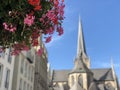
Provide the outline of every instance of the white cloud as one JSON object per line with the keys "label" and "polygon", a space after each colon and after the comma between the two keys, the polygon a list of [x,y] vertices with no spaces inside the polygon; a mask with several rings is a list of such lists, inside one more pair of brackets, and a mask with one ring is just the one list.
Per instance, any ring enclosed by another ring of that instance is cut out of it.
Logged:
{"label": "white cloud", "polygon": [[[104,67],[111,67],[111,63],[101,63],[101,66]],[[113,64],[115,68],[120,68],[120,64],[116,63]]]}
{"label": "white cloud", "polygon": [[[101,68],[111,68],[111,62],[109,61],[99,60],[97,61],[93,59],[92,63],[91,61],[93,69],[94,67]],[[114,62],[113,61],[114,68],[120,68],[120,63]]]}

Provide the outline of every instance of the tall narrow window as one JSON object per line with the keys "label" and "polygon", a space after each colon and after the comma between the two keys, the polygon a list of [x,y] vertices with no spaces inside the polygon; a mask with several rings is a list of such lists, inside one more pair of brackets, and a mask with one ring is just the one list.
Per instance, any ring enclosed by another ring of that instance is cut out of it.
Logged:
{"label": "tall narrow window", "polygon": [[20,70],[23,75],[23,71],[24,61],[23,60],[19,60],[21,61],[21,69]]}
{"label": "tall narrow window", "polygon": [[27,86],[27,90],[29,90],[29,83]]}
{"label": "tall narrow window", "polygon": [[25,61],[25,67],[24,65],[25,69],[24,67],[25,72],[24,73],[26,78],[27,74],[27,63]]}
{"label": "tall narrow window", "polygon": [[82,75],[79,75],[78,80],[79,84],[83,87],[83,79]]}
{"label": "tall narrow window", "polygon": [[30,89],[30,90],[34,90],[32,88],[32,85]]}
{"label": "tall narrow window", "polygon": [[27,77],[29,80],[29,65],[27,65]]}
{"label": "tall narrow window", "polygon": [[2,79],[3,67],[4,66],[0,64],[0,84],[1,86]]}
{"label": "tall narrow window", "polygon": [[8,89],[9,87],[9,82],[10,74],[10,70],[8,68],[6,71],[6,75],[5,84],[5,88]]}
{"label": "tall narrow window", "polygon": [[11,52],[11,48],[9,48],[8,55],[8,61],[10,64],[12,59]]}
{"label": "tall narrow window", "polygon": [[74,84],[74,76],[71,77],[72,83],[73,86]]}
{"label": "tall narrow window", "polygon": [[31,80],[33,83],[34,73],[34,67],[32,67],[31,72]]}
{"label": "tall narrow window", "polygon": [[31,67],[31,81],[33,81],[33,67]]}
{"label": "tall narrow window", "polygon": [[28,71],[28,80],[30,80],[30,66],[29,64]]}
{"label": "tall narrow window", "polygon": [[19,86],[19,90],[22,90],[22,79],[20,79]]}
{"label": "tall narrow window", "polygon": [[26,90],[26,82],[24,82],[24,89],[22,90]]}

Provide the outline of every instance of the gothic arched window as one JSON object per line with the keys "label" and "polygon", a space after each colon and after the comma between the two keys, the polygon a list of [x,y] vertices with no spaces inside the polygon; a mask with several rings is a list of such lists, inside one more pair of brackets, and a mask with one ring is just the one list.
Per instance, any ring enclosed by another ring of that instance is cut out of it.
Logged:
{"label": "gothic arched window", "polygon": [[107,83],[106,85],[105,83],[105,89],[108,90],[115,90],[111,83]]}
{"label": "gothic arched window", "polygon": [[73,86],[74,84],[74,76],[71,76],[72,84]]}
{"label": "gothic arched window", "polygon": [[83,87],[83,79],[82,75],[79,75],[78,77],[78,81],[81,86]]}

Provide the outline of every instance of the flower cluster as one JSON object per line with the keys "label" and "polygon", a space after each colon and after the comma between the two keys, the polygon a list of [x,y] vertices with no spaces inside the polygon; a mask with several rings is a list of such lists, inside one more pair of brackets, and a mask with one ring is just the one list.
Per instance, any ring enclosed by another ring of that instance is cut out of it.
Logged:
{"label": "flower cluster", "polygon": [[[12,53],[14,55],[18,55],[21,51],[26,50],[26,51],[35,46],[39,46],[39,38],[44,34],[46,43],[50,42],[54,33],[57,32],[59,36],[63,34],[62,21],[63,23],[64,17],[64,9],[65,5],[64,4],[64,0],[2,0],[0,4],[0,46],[1,46],[0,50],[4,50],[6,48],[11,47],[13,48]],[[40,55],[42,53],[42,49],[39,49],[37,53]]]}

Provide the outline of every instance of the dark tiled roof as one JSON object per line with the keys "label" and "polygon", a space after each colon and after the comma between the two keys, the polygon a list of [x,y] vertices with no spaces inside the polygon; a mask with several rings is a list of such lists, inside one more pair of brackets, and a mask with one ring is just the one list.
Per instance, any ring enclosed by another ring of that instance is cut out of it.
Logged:
{"label": "dark tiled roof", "polygon": [[[94,78],[96,81],[100,81],[109,80],[115,80],[113,79],[112,70],[110,68],[107,68],[103,69],[91,69],[92,73],[93,71]],[[70,70],[54,70],[53,75],[53,81],[58,82],[67,82],[68,80],[68,74],[72,71]]]}
{"label": "dark tiled roof", "polygon": [[89,89],[90,90],[99,90],[99,89],[96,83],[94,81],[92,82],[91,83]]}
{"label": "dark tiled roof", "polygon": [[106,68],[104,69],[91,69],[92,73],[93,71],[94,79],[97,80],[103,81],[106,80],[114,80],[113,77],[112,73],[112,69],[110,68]]}
{"label": "dark tiled roof", "polygon": [[53,73],[53,81],[57,81],[56,82],[58,81],[63,82],[68,81],[68,73],[72,70],[54,70]]}

